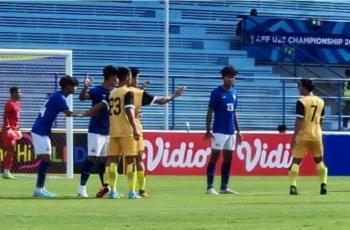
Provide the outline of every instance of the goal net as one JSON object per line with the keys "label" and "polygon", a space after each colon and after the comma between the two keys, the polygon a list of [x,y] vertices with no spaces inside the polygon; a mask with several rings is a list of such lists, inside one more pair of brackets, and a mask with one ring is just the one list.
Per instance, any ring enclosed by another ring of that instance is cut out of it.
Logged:
{"label": "goal net", "polygon": [[[10,49],[0,49],[0,77],[1,81],[0,88],[0,103],[1,107],[0,112],[1,118],[3,115],[3,106],[10,97],[9,88],[15,86],[20,88],[22,92],[22,96],[20,100],[21,109],[20,120],[20,127],[23,133],[23,138],[16,144],[16,152],[14,166],[12,172],[20,174],[35,173],[39,162],[35,159],[34,150],[31,141],[30,131],[44,103],[51,94],[60,89],[58,82],[61,77],[65,74],[72,75],[72,52],[68,50]],[[53,132],[51,140],[52,148],[52,161],[49,173],[57,175],[65,175],[69,178],[73,178],[73,119],[60,114],[53,125]],[[0,140],[0,161],[3,161],[6,150]],[[73,100],[72,95],[66,98],[70,109],[73,109]]]}

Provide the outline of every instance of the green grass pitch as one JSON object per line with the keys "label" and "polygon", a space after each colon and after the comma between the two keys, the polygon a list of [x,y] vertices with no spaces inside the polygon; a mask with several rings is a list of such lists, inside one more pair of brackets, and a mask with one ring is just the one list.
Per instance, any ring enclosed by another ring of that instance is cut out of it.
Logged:
{"label": "green grass pitch", "polygon": [[[55,229],[66,230],[75,229],[79,230],[122,229],[163,229],[167,230],[198,229],[283,229],[350,229],[350,177],[329,177],[329,194],[325,196],[319,195],[319,183],[317,177],[300,177],[298,181],[299,196],[288,196],[288,177],[231,177],[230,186],[242,194],[236,196],[228,195],[211,196],[205,195],[205,177],[185,176],[148,176],[148,187],[151,194],[150,199],[130,200],[123,198],[118,200],[102,199],[97,199],[93,197],[97,190],[99,181],[97,176],[93,175],[88,184],[88,191],[91,198],[85,199],[76,199],[75,195],[77,188],[79,175],[76,175],[74,180],[62,179],[48,179],[46,188],[58,194],[58,198],[51,200],[45,200],[35,199],[31,197],[36,178],[20,178],[16,181],[0,179],[0,229],[46,230]],[[126,178],[122,176],[119,180],[119,190],[126,195],[127,185]],[[218,176],[215,182],[219,182]]]}

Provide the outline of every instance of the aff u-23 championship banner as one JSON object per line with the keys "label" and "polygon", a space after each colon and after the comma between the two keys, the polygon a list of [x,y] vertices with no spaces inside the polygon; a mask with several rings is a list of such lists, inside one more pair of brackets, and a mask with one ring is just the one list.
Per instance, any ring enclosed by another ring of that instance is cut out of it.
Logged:
{"label": "aff u-23 championship banner", "polygon": [[[145,141],[145,153],[143,157],[148,173],[154,175],[205,175],[207,164],[210,158],[210,140],[203,140],[203,133],[171,132],[165,132],[149,131],[144,133]],[[288,169],[291,164],[291,152],[290,148],[291,134],[272,134],[255,132],[257,133],[244,133],[244,139],[240,145],[237,145],[233,157],[233,161],[231,173],[234,175],[287,175]],[[350,166],[349,168],[350,156],[349,152],[350,146],[350,135],[327,134],[323,137],[325,149],[325,160],[328,167],[330,175],[350,175]],[[37,165],[29,133],[24,133],[25,139],[18,142],[16,160],[14,171],[20,173],[35,172]],[[65,173],[66,150],[65,145],[65,133],[53,133],[52,140],[53,150],[51,171],[55,173]],[[87,137],[86,133],[74,133],[74,152],[75,172],[79,173],[82,164],[87,156]],[[301,175],[315,175],[316,171],[312,158],[309,154],[304,160],[301,169]],[[3,161],[5,150],[0,143],[0,161]],[[217,169],[218,175],[220,171],[220,162],[218,162]]]}
{"label": "aff u-23 championship banner", "polygon": [[350,63],[350,22],[325,21],[313,18],[300,20],[282,18],[259,16],[242,16],[243,22],[243,29],[244,43],[249,55],[259,61],[275,61],[306,63],[316,63],[318,62],[332,64],[346,64]]}

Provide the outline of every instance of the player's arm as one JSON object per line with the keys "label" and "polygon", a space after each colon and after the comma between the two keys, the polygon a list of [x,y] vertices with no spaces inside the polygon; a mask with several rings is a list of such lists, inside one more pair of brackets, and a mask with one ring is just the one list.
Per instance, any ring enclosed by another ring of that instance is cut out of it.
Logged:
{"label": "player's arm", "polygon": [[133,130],[133,135],[135,140],[138,140],[139,136],[139,134],[136,127],[135,117],[134,110],[134,96],[133,92],[129,91],[129,92],[125,94],[124,99],[124,108],[129,121],[131,126]]}
{"label": "player's arm", "polygon": [[207,111],[206,120],[206,132],[204,136],[205,140],[206,139],[213,137],[211,133],[211,125],[213,110],[214,112],[213,108],[209,106]]}
{"label": "player's arm", "polygon": [[5,104],[4,113],[4,128],[5,126],[7,130],[10,129],[10,125],[9,118],[11,115],[12,110],[14,109],[11,105],[11,103],[7,103]]}
{"label": "player's arm", "polygon": [[325,109],[324,106],[321,113],[320,124],[321,125],[322,125],[324,120]]}
{"label": "player's arm", "polygon": [[88,91],[88,89],[91,84],[91,80],[88,75],[87,76],[84,81],[84,85],[79,95],[79,99],[82,101],[86,100],[90,100],[91,99],[90,95]]}
{"label": "player's arm", "polygon": [[73,112],[73,115],[71,116],[80,117],[90,117],[97,116],[103,108],[109,108],[108,102],[106,100],[102,100],[102,101],[96,104],[88,110],[83,112]]}
{"label": "player's arm", "polygon": [[235,108],[234,113],[234,121],[235,129],[237,133],[236,132],[237,138],[237,142],[240,143],[241,143],[241,142],[243,138],[242,134],[240,133],[240,129],[238,120],[236,110]]}
{"label": "player's arm", "polygon": [[186,91],[186,87],[185,86],[181,86],[176,89],[174,93],[169,96],[158,97],[154,100],[154,104],[164,105],[164,104],[168,103],[177,97],[181,95]]}
{"label": "player's arm", "polygon": [[293,148],[296,142],[296,138],[298,135],[301,129],[302,123],[304,119],[305,113],[304,109],[304,105],[298,100],[296,106],[296,119],[295,123],[294,132],[292,139],[292,144],[291,142],[292,148]]}

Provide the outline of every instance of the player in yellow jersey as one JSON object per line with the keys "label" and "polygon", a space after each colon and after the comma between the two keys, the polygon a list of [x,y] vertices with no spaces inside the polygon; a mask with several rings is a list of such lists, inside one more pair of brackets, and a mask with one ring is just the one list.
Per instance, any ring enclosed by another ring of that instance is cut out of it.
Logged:
{"label": "player in yellow jersey", "polygon": [[296,116],[295,129],[292,141],[292,153],[293,157],[292,164],[289,171],[290,195],[298,195],[296,184],[296,180],[299,172],[300,165],[305,155],[309,152],[313,155],[314,160],[316,164],[317,170],[321,183],[320,194],[323,195],[327,194],[327,174],[328,170],[324,162],[323,155],[322,131],[321,127],[324,115],[324,102],[320,97],[313,95],[314,84],[312,80],[306,79],[301,79],[299,86],[299,92],[302,97],[297,101],[296,108]]}
{"label": "player in yellow jersey", "polygon": [[139,137],[139,133],[136,126],[134,106],[134,93],[130,87],[131,73],[129,69],[121,66],[117,71],[117,75],[119,80],[119,86],[110,92],[109,101],[110,128],[109,132],[110,136],[109,149],[107,153],[107,161],[105,173],[105,183],[96,196],[99,197],[103,197],[108,191],[110,197],[115,199],[120,197],[116,189],[118,175],[118,171],[117,167],[120,160],[125,157],[127,166],[128,188],[129,188],[128,199],[136,199],[141,197],[136,194],[136,163],[137,149],[136,144]]}
{"label": "player in yellow jersey", "polygon": [[146,191],[146,186],[145,169],[144,165],[142,161],[142,156],[144,152],[143,133],[142,135],[143,129],[142,124],[140,119],[141,109],[142,106],[155,104],[162,105],[167,103],[171,101],[182,94],[186,89],[186,87],[178,87],[172,95],[159,97],[148,94],[143,88],[138,88],[138,78],[139,70],[136,68],[130,68],[132,75],[131,87],[133,88],[134,96],[135,113],[136,119],[135,119],[139,135],[139,140],[137,141],[138,155],[136,159],[137,178],[139,185],[139,195],[142,197],[147,197],[150,195]]}

